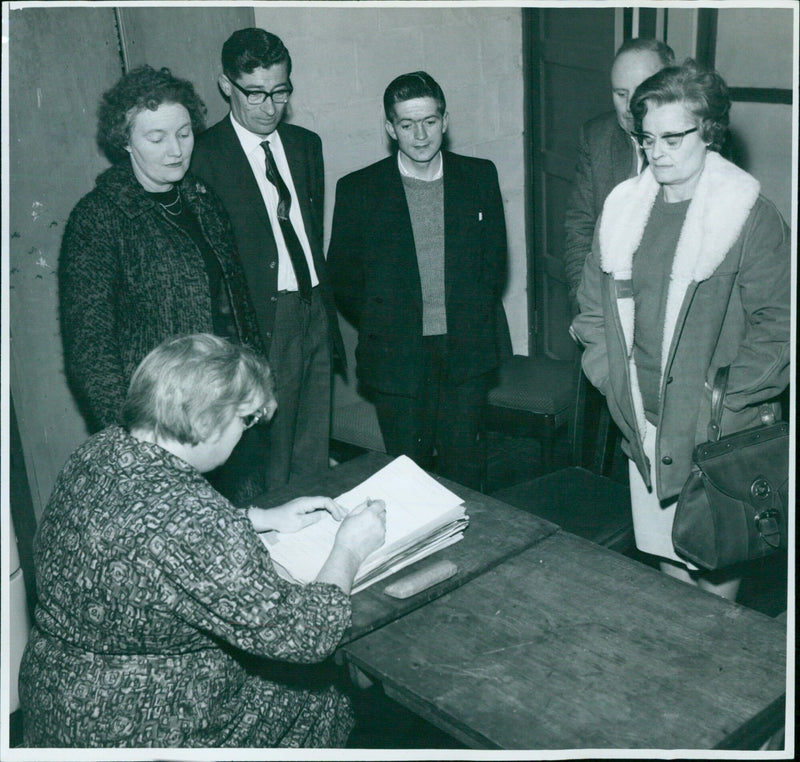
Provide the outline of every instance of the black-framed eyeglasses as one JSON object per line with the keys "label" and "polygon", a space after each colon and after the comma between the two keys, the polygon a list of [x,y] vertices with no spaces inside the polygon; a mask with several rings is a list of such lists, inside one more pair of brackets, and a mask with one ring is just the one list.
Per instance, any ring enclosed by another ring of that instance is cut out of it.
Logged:
{"label": "black-framed eyeglasses", "polygon": [[244,429],[248,429],[266,419],[268,420],[269,411],[266,405],[253,413],[241,416],[240,417],[242,421]]}
{"label": "black-framed eyeglasses", "polygon": [[248,103],[252,105],[258,105],[262,104],[269,98],[276,104],[283,104],[287,103],[293,91],[291,84],[287,87],[281,86],[269,92],[258,90],[248,90],[240,86],[233,79],[228,79],[232,85],[245,95]]}
{"label": "black-framed eyeglasses", "polygon": [[662,139],[667,148],[674,150],[680,147],[685,136],[698,131],[699,127],[695,127],[682,132],[672,133],[666,133],[659,136],[655,136],[648,133],[631,133],[643,149],[652,149],[658,137]]}

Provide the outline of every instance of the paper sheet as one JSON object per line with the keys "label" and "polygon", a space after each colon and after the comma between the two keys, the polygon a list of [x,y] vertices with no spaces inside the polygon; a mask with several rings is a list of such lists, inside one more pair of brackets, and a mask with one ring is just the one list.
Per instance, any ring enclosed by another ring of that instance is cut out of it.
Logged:
{"label": "paper sheet", "polygon": [[[443,527],[464,518],[462,499],[440,484],[406,456],[400,456],[353,489],[334,499],[349,511],[369,499],[382,499],[386,504],[386,538],[384,544],[364,561],[356,578],[356,584],[367,574],[399,553],[398,561],[412,557],[402,565],[407,565],[424,556],[419,554],[424,548],[429,534],[437,535]],[[326,512],[320,521],[298,532],[289,534],[272,532],[264,533],[262,538],[274,560],[290,573],[293,578],[302,583],[307,583],[315,579],[327,558],[333,545],[339,524]],[[461,534],[451,539],[449,544],[461,538]],[[466,521],[461,521],[458,530],[462,530]]]}

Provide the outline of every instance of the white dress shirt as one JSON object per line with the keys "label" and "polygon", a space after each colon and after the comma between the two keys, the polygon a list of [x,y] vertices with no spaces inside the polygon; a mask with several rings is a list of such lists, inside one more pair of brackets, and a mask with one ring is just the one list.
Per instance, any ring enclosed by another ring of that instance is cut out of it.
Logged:
{"label": "white dress shirt", "polygon": [[[311,278],[312,287],[319,284],[294,184],[279,134],[276,130],[265,138],[254,133],[241,126],[231,113],[230,118],[234,129],[250,164],[267,210],[278,252],[278,291],[298,291],[298,286],[294,271],[282,233],[277,213],[279,198],[277,188],[266,178],[265,151],[260,144],[265,140],[269,140],[271,149],[277,168],[291,195],[290,219],[306,257]],[[254,298],[260,297],[254,294]]]}

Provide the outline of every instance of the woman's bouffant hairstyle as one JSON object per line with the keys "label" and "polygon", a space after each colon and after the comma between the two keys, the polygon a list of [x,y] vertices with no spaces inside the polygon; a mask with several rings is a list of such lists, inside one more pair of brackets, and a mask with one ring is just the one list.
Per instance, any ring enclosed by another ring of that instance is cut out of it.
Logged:
{"label": "woman's bouffant hairstyle", "polygon": [[431,97],[436,101],[440,116],[444,116],[446,109],[446,103],[444,94],[441,87],[430,75],[423,71],[418,71],[398,76],[388,85],[384,93],[383,100],[386,119],[392,121],[394,104],[417,98]]}
{"label": "woman's bouffant hairstyle", "polygon": [[673,103],[682,103],[696,119],[701,139],[708,144],[711,150],[719,151],[727,138],[731,101],[727,86],[721,76],[714,70],[702,69],[691,59],[687,59],[682,66],[674,66],[663,69],[641,83],[631,99],[630,110],[633,116],[636,131],[641,133],[643,119],[648,109],[648,105],[657,106]]}
{"label": "woman's bouffant hairstyle", "polygon": [[97,142],[103,152],[113,164],[126,158],[133,118],[140,112],[146,109],[154,111],[164,103],[180,104],[186,108],[190,116],[193,131],[196,136],[204,129],[207,109],[190,81],[174,77],[167,67],[157,70],[147,65],[143,65],[132,70],[121,78],[114,86],[103,94],[98,111]]}
{"label": "woman's bouffant hairstyle", "polygon": [[229,80],[236,81],[243,73],[252,73],[257,67],[266,69],[281,63],[287,63],[287,76],[291,76],[292,64],[290,54],[280,38],[271,33],[259,28],[253,27],[239,30],[233,33],[222,46],[221,61],[223,72]]}
{"label": "woman's bouffant hairstyle", "polygon": [[228,425],[242,405],[255,402],[274,410],[275,404],[273,377],[268,362],[248,347],[231,343],[214,335],[201,333],[167,339],[147,355],[134,372],[122,411],[122,422],[127,430],[142,429],[160,437],[187,445],[195,445],[207,440]]}

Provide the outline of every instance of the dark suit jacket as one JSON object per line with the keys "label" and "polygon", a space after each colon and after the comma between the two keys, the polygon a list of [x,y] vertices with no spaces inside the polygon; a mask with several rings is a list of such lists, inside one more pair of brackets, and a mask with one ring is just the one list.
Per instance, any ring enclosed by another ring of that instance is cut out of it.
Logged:
{"label": "dark suit jacket", "polygon": [[582,127],[573,189],[565,213],[565,241],[564,262],[569,288],[570,301],[575,313],[577,306],[576,294],[585,261],[591,250],[595,225],[607,196],[616,185],[637,173],[637,157],[631,138],[619,125],[615,112],[609,112],[586,122]]}
{"label": "dark suit jacket", "polygon": [[[231,123],[229,115],[197,137],[192,160],[192,170],[212,187],[221,199],[232,221],[238,250],[255,308],[262,337],[269,351],[274,326],[277,294],[278,252],[266,208],[250,165]],[[315,133],[297,126],[281,124],[278,128],[296,191],[322,295],[328,316],[329,332],[333,353],[344,366],[345,354],[339,330],[334,300],[328,277],[323,248],[324,171],[321,140]]]}
{"label": "dark suit jacket", "polygon": [[[338,306],[360,331],[356,353],[358,378],[367,386],[389,393],[415,395],[422,385],[422,294],[411,220],[395,155],[342,178],[338,181],[328,264]],[[505,281],[507,252],[504,212],[496,170],[491,161],[443,152],[444,168],[445,301],[447,310],[449,378],[455,383],[494,369],[498,364],[497,322],[499,301]]]}

